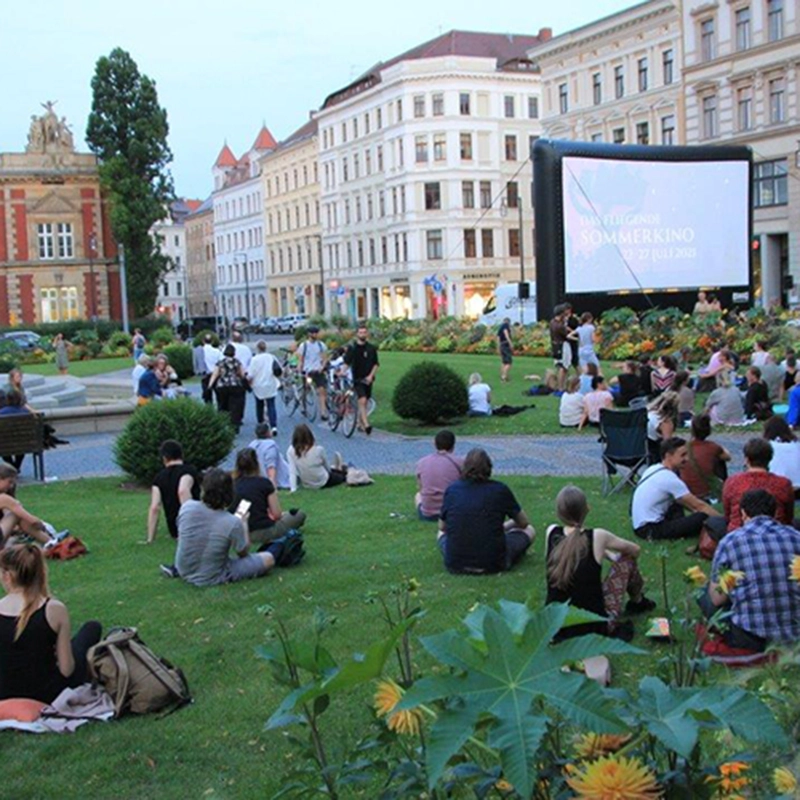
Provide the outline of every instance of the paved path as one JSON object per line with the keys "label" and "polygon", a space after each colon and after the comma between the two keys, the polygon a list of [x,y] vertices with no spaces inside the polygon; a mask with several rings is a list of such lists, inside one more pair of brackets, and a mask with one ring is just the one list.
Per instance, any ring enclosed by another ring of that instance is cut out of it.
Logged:
{"label": "paved path", "polygon": [[[484,447],[493,459],[495,474],[600,476],[600,447],[594,437],[574,435],[528,436],[493,436],[484,438],[472,435],[458,438],[457,452],[463,453],[476,446]],[[414,474],[416,460],[432,451],[432,436],[415,438],[374,430],[370,438],[357,431],[350,440],[317,421],[312,427],[316,438],[332,458],[334,451],[340,450],[345,460],[372,472],[390,474]],[[50,479],[67,479],[88,476],[116,475],[121,472],[113,460],[112,450],[117,434],[90,434],[70,437],[70,444],[46,453],[46,471]],[[741,469],[741,445],[752,433],[744,432],[714,436],[715,440],[727,447],[734,455],[733,470]],[[292,418],[285,417],[278,401],[279,443],[283,450],[288,446],[293,425],[303,419],[298,410]],[[244,426],[236,442],[236,450],[247,445],[252,438],[255,421],[254,401],[248,396]],[[86,384],[119,385],[125,391],[130,385],[129,374],[127,370],[83,379]],[[32,477],[32,465],[28,459],[23,466],[23,478]],[[222,466],[233,467],[232,453]],[[199,395],[199,386],[191,386],[192,394]]]}

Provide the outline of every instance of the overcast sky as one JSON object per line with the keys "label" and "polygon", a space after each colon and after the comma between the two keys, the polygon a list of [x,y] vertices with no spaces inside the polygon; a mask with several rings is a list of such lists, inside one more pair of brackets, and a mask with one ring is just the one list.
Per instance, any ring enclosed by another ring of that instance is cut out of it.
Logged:
{"label": "overcast sky", "polygon": [[381,3],[353,0],[268,3],[243,0],[210,3],[205,0],[142,0],[124,5],[96,0],[32,0],[14,5],[13,15],[3,8],[11,0],[0,0],[0,152],[24,150],[31,114],[43,113],[39,103],[57,99],[56,111],[70,122],[81,149],[91,101],[90,83],[97,58],[120,46],[129,51],[142,72],[156,80],[160,102],[168,111],[176,193],[182,196],[204,198],[211,190],[210,169],[225,139],[237,157],[251,146],[263,120],[279,141],[298,128],[332,91],[343,86],[367,68],[451,29],[534,34],[542,27],[552,27],[556,35],[632,5],[622,0],[575,0],[526,4],[517,0],[405,0]]}

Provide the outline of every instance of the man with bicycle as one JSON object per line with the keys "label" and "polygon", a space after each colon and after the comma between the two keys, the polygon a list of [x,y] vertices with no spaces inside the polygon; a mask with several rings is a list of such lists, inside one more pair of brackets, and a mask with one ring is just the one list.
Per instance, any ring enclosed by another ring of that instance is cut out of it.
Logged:
{"label": "man with bicycle", "polygon": [[298,364],[300,373],[310,378],[314,385],[318,396],[321,419],[327,420],[328,416],[327,405],[327,380],[325,372],[325,364],[327,360],[327,347],[324,342],[319,340],[319,327],[312,325],[307,328],[307,339],[298,349]]}
{"label": "man with bicycle", "polygon": [[367,341],[368,330],[364,322],[358,324],[355,342],[350,345],[345,355],[345,363],[351,367],[355,391],[358,398],[358,405],[359,427],[369,435],[372,431],[372,427],[369,423],[367,409],[379,363],[377,347]]}

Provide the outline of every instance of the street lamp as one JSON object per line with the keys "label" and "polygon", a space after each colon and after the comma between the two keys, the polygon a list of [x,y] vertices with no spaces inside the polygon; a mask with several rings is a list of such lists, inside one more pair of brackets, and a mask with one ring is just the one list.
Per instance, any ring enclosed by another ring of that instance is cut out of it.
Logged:
{"label": "street lamp", "polygon": [[248,326],[251,321],[250,290],[248,268],[248,260],[247,253],[243,252],[234,252],[234,260],[239,256],[243,256],[244,260],[245,292],[246,290],[246,315]]}
{"label": "street lamp", "polygon": [[96,255],[97,241],[96,233],[92,232],[88,239],[89,249],[90,282],[91,290],[91,301],[90,310],[92,323],[96,322],[97,318],[96,290],[94,268],[93,262]]}
{"label": "street lamp", "polygon": [[316,239],[320,279],[319,310],[320,315],[324,317],[325,311],[325,292],[324,269],[322,243],[322,236],[319,234],[311,234],[311,238]]}

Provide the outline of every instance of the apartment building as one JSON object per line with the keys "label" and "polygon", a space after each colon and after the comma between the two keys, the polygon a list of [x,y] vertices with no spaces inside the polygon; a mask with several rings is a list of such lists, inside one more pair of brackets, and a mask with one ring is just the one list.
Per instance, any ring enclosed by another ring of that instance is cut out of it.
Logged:
{"label": "apartment building", "polygon": [[215,269],[215,253],[213,199],[211,196],[185,218],[186,255],[186,310],[189,317],[214,315],[215,311],[214,301]]}
{"label": "apartment building", "polygon": [[349,85],[329,95],[318,113],[320,204],[324,278],[331,311],[360,317],[373,316],[416,318],[449,314],[479,316],[497,285],[520,280],[522,261],[526,279],[532,278],[533,230],[530,147],[540,133],[540,75],[528,54],[549,38],[550,29],[542,29],[536,37],[451,31],[372,68]]}

